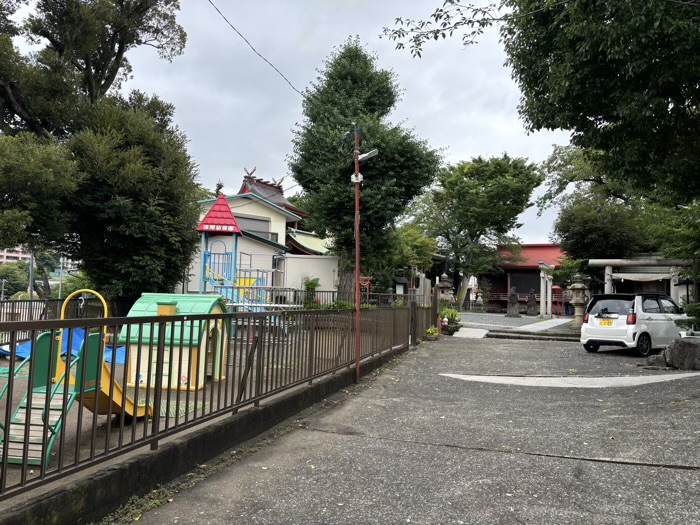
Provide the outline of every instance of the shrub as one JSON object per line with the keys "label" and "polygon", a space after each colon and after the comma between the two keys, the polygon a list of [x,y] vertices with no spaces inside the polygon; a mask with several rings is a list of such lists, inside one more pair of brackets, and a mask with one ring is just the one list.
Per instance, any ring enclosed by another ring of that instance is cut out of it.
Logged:
{"label": "shrub", "polygon": [[687,319],[676,320],[675,323],[680,327],[687,328],[693,330],[700,326],[700,303],[694,303],[686,305],[685,310],[688,317]]}
{"label": "shrub", "polygon": [[451,308],[445,308],[440,310],[440,318],[443,319],[446,317],[448,318],[448,324],[459,324],[460,315],[458,310]]}
{"label": "shrub", "polygon": [[426,336],[431,337],[436,337],[439,335],[439,331],[437,327],[433,325],[429,327],[426,331]]}

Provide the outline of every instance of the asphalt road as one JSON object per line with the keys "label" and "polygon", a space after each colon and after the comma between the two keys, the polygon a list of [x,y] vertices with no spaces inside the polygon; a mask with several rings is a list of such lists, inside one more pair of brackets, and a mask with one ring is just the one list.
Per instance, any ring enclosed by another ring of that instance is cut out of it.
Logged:
{"label": "asphalt road", "polygon": [[370,379],[290,421],[282,435],[188,489],[181,489],[158,508],[138,514],[139,522],[149,524],[388,524],[398,523],[449,524],[668,524],[700,525],[700,377],[683,378],[653,384],[611,388],[564,388],[484,383],[439,375],[448,374],[515,376],[590,377],[652,376],[677,373],[641,369],[639,358],[620,350],[590,354],[574,343],[444,338],[436,342],[421,345]]}

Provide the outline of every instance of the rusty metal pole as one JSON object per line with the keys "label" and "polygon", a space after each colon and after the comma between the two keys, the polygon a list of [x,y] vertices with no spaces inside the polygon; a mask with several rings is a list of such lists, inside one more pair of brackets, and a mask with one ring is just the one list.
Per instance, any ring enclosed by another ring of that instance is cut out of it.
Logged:
{"label": "rusty metal pole", "polygon": [[359,126],[355,125],[355,147],[354,152],[355,174],[353,180],[355,184],[355,308],[356,312],[355,335],[355,382],[359,384],[360,378],[360,366],[361,352],[360,329],[360,226],[360,184],[361,182],[359,168],[360,141],[359,130]]}

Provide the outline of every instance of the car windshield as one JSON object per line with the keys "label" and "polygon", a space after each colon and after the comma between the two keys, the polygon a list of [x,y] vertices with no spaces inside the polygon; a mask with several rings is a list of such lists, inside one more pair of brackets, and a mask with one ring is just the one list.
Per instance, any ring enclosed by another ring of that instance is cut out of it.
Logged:
{"label": "car windshield", "polygon": [[622,297],[602,297],[598,298],[594,297],[589,308],[589,314],[594,315],[604,315],[613,314],[626,315],[634,312],[634,296],[624,296]]}

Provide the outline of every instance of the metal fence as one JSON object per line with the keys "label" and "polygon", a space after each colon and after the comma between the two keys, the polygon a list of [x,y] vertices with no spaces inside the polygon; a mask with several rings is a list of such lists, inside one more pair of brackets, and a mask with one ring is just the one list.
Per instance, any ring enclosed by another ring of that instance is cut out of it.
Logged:
{"label": "metal fence", "polygon": [[[250,405],[258,405],[261,400],[354,365],[356,329],[353,310],[287,310],[289,311],[162,317],[54,320],[0,323],[0,331],[9,343],[3,346],[9,357],[0,379],[0,500],[44,483],[145,445],[157,448],[159,439]],[[361,311],[360,344],[363,359],[387,350],[408,346],[410,334],[422,336],[435,313],[432,308],[367,308]],[[29,342],[21,344],[22,334],[29,334]],[[23,359],[30,345],[31,359]]]}
{"label": "metal fence", "polygon": [[[64,299],[38,299],[34,300],[0,301],[0,322],[24,322],[38,320],[55,320],[60,319]],[[72,301],[67,305],[65,315],[66,319],[75,319],[98,318],[103,316],[103,306],[99,299],[94,298],[78,299]],[[125,316],[134,301],[125,300],[115,301],[111,300],[108,304],[110,315],[115,316]],[[9,342],[8,334],[0,331],[0,344]],[[29,332],[18,333],[18,341],[27,340],[30,336]]]}

